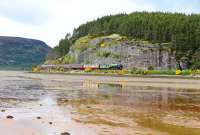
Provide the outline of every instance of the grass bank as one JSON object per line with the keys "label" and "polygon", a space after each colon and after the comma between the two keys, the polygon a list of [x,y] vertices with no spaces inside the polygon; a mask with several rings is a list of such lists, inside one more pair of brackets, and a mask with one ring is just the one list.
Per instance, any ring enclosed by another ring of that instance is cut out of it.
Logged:
{"label": "grass bank", "polygon": [[177,78],[179,79],[184,78],[189,79],[200,78],[200,71],[184,70],[183,71],[177,70],[142,70],[138,69],[130,70],[88,70],[88,69],[84,71],[71,70],[69,71],[59,70],[57,69],[45,71],[37,69],[38,70],[34,69],[31,73],[49,74],[55,74],[72,75],[78,75],[95,76],[106,76],[123,77],[138,77],[155,78]]}

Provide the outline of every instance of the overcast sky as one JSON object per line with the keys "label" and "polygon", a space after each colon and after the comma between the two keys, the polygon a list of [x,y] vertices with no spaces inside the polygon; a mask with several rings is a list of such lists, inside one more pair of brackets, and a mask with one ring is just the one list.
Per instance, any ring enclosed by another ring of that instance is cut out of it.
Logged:
{"label": "overcast sky", "polygon": [[134,11],[167,11],[174,12],[195,13],[200,13],[200,0],[0,0],[0,36],[14,36],[32,38],[42,40],[52,47],[58,44],[59,40],[65,36],[67,32],[72,32],[74,28],[79,26],[81,24],[94,19],[101,16],[119,13],[130,13]]}

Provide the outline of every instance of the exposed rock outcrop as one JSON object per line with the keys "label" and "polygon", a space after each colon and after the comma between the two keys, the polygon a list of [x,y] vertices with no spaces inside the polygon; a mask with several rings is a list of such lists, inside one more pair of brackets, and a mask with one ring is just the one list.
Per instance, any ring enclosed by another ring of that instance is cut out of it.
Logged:
{"label": "exposed rock outcrop", "polygon": [[90,64],[111,64],[109,63],[122,64],[126,69],[134,68],[149,69],[147,68],[162,69],[175,69],[176,67],[175,53],[169,48],[169,44],[153,44],[146,41],[141,41],[131,40],[131,41],[125,37],[118,35],[115,34],[113,35],[101,37],[97,37],[87,36],[80,39],[73,45],[68,55],[74,59],[73,63]]}

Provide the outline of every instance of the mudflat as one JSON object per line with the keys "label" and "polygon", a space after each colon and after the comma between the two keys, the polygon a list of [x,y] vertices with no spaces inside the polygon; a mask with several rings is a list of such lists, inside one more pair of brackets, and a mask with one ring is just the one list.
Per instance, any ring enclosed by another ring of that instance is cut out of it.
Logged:
{"label": "mudflat", "polygon": [[[35,74],[19,71],[0,71],[0,130],[2,135],[59,135],[66,132],[72,135],[155,135],[200,135],[200,80],[196,79],[155,78],[131,77],[117,77],[95,76],[82,76],[47,74]],[[7,117],[12,116],[12,118]]]}

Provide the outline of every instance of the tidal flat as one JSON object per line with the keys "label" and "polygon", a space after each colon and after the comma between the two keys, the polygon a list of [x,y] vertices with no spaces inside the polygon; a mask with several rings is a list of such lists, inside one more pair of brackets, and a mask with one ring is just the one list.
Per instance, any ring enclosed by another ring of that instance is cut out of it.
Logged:
{"label": "tidal flat", "polygon": [[173,78],[129,77],[88,76],[52,74],[33,74],[21,71],[0,71],[0,130],[2,135],[60,135],[67,132],[72,135],[200,135],[200,79]]}

